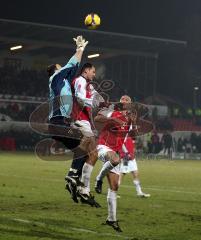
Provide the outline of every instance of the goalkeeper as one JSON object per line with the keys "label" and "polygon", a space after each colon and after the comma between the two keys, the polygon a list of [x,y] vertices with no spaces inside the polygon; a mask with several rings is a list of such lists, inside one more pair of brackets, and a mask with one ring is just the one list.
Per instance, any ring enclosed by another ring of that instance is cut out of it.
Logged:
{"label": "goalkeeper", "polygon": [[74,79],[78,68],[82,58],[83,52],[85,48],[88,43],[89,42],[84,40],[82,36],[77,36],[79,37],[73,39],[76,43],[76,52],[64,67],[60,67],[62,66],[58,64],[53,64],[49,66],[48,66],[47,70],[49,78],[49,98],[50,102],[49,115],[49,119],[50,123],[59,122],[57,121],[62,119],[61,123],[65,118],[65,123],[70,122],[70,117],[72,109],[73,102],[71,88],[71,83],[73,79]]}
{"label": "goalkeeper", "polygon": [[80,149],[79,145],[83,135],[79,129],[74,129],[73,126],[71,116],[73,101],[71,86],[72,81],[75,77],[77,71],[82,58],[83,53],[85,48],[88,43],[82,36],[77,36],[79,37],[73,39],[76,44],[76,52],[70,59],[66,65],[62,67],[58,64],[53,64],[48,66],[47,70],[49,78],[49,124],[49,133],[52,137],[55,140],[63,143],[65,147],[73,151],[75,159],[78,151],[81,155],[81,152],[84,156],[88,154],[81,149]]}

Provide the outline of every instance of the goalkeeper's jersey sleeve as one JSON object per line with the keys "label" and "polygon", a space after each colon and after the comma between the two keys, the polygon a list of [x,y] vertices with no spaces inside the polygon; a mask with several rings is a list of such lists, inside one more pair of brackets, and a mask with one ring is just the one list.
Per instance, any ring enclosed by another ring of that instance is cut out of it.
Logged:
{"label": "goalkeeper's jersey sleeve", "polygon": [[54,73],[49,79],[49,119],[59,116],[67,117],[67,119],[70,115],[72,110],[73,101],[72,99],[71,84],[72,80],[75,76],[77,70],[79,66],[79,63],[75,57],[73,56],[66,65]]}

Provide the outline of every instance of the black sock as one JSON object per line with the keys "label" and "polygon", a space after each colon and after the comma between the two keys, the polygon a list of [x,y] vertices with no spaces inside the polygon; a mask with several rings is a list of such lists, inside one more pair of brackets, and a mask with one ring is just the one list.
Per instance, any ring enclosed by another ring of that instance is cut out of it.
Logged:
{"label": "black sock", "polygon": [[88,156],[87,153],[79,148],[78,148],[74,150],[73,160],[69,171],[68,174],[68,176],[75,177],[79,178],[80,177],[82,173],[82,169],[85,162]]}

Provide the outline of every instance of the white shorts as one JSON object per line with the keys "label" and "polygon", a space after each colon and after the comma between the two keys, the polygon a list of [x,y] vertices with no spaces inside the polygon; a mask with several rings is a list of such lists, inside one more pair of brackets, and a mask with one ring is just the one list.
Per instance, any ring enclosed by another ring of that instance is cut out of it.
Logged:
{"label": "white shorts", "polygon": [[94,135],[93,131],[92,131],[90,122],[86,120],[76,120],[75,123],[76,124],[75,127],[76,127],[81,131],[84,136],[89,137],[93,137]]}
{"label": "white shorts", "polygon": [[135,159],[131,160],[130,161],[129,159],[128,164],[126,167],[123,163],[123,161],[122,159],[120,165],[119,163],[120,167],[120,173],[125,173],[123,174],[128,173],[135,171],[138,171],[137,163]]}
{"label": "white shorts", "polygon": [[[111,151],[114,152],[112,149],[107,146],[103,145],[97,145],[98,157],[104,164],[107,160],[105,157],[107,153],[107,152]],[[119,175],[120,173],[120,164],[119,164],[116,166],[111,170],[109,171],[112,172]]]}

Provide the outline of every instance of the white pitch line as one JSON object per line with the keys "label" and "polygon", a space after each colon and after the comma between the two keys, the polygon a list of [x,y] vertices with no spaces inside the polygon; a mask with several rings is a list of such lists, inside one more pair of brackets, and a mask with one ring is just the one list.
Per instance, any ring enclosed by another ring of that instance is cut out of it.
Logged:
{"label": "white pitch line", "polygon": [[[176,190],[167,189],[156,187],[144,187],[144,189],[156,191],[161,191],[168,192],[177,193],[192,194],[201,195],[201,192],[194,192],[190,191]],[[133,188],[133,186],[126,185],[122,185],[119,187],[129,188]]]}
{"label": "white pitch line", "polygon": [[[68,231],[73,231],[89,233],[94,234],[100,236],[109,236],[117,238],[127,239],[128,240],[133,238],[134,237],[130,237],[122,235],[117,234],[105,233],[98,232],[91,230],[83,228],[81,228],[69,227],[65,229]],[[41,222],[33,221],[32,221],[25,219],[13,218],[15,219],[11,219],[14,221],[28,224],[35,224],[41,226],[47,226],[49,225]],[[49,226],[51,226],[50,224]]]}
{"label": "white pitch line", "polygon": [[31,221],[23,219],[13,218],[15,219],[11,219],[18,222],[27,223],[31,223]]}

